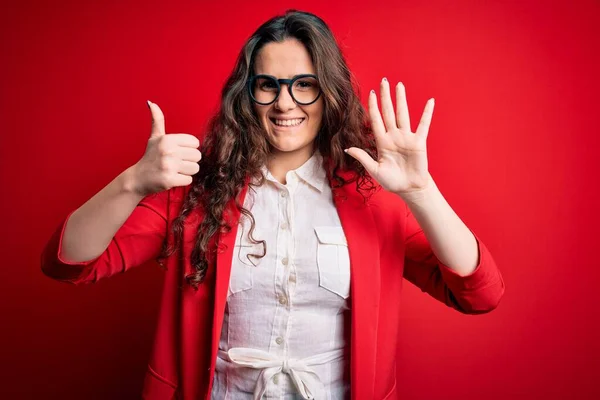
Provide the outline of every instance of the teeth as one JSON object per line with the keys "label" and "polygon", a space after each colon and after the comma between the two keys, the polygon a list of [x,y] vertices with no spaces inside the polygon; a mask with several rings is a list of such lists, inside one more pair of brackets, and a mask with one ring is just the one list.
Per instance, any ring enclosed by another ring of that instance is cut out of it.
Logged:
{"label": "teeth", "polygon": [[281,126],[295,126],[300,124],[303,120],[304,119],[294,119],[290,120],[275,120],[275,124]]}

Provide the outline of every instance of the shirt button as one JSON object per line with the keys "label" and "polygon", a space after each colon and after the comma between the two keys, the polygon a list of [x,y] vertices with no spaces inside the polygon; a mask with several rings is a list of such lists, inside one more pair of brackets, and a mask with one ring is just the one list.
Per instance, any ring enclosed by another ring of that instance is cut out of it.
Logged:
{"label": "shirt button", "polygon": [[296,282],[296,276],[294,275],[290,275],[289,280],[289,282],[293,283]]}
{"label": "shirt button", "polygon": [[287,196],[287,192],[283,191],[281,191],[280,194],[281,197],[284,198]]}
{"label": "shirt button", "polygon": [[288,224],[284,222],[284,223],[281,224],[281,228],[282,230],[286,230],[288,228]]}
{"label": "shirt button", "polygon": [[276,340],[275,340],[278,345],[281,345],[283,342],[284,341],[283,338],[279,337],[277,337]]}
{"label": "shirt button", "polygon": [[287,303],[287,298],[283,295],[282,294],[279,298],[279,303],[282,305],[286,305]]}
{"label": "shirt button", "polygon": [[287,266],[288,264],[288,258],[283,258],[281,261],[284,266]]}
{"label": "shirt button", "polygon": [[273,380],[274,384],[278,384],[279,382],[278,374],[277,376],[276,374],[273,378]]}

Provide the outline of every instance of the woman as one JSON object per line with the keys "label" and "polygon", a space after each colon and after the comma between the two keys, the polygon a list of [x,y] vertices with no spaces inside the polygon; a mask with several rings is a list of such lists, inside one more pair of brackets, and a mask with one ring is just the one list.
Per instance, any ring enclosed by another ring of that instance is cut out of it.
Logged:
{"label": "woman", "polygon": [[370,128],[352,81],[351,74],[327,25],[315,15],[291,10],[264,23],[246,43],[223,90],[221,108],[211,122],[200,152],[198,139],[188,134],[166,134],[162,110],[151,101],[152,133],[144,156],[85,204],[67,216],[43,251],[42,270],[51,278],[76,284],[90,283],[155,259],[167,268],[155,343],[144,385],[145,399],[255,399],[266,398],[289,399],[386,399],[397,398],[395,360],[398,329],[399,296],[403,277],[459,312],[475,314],[495,309],[504,291],[504,282],[488,250],[455,214],[440,193],[427,169],[426,140],[434,104],[428,101],[416,132],[412,134],[403,84],[395,86],[397,105],[395,113],[387,80],[381,81],[381,114],[374,90],[369,95]]}

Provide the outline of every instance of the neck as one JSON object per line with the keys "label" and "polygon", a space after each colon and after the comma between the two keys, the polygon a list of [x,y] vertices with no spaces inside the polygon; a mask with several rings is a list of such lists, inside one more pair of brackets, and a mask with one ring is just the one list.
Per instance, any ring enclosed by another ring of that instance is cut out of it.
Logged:
{"label": "neck", "polygon": [[286,184],[286,174],[291,170],[297,169],[310,159],[314,152],[312,146],[308,146],[295,152],[284,152],[274,151],[271,153],[267,162],[267,167],[274,178],[283,184]]}

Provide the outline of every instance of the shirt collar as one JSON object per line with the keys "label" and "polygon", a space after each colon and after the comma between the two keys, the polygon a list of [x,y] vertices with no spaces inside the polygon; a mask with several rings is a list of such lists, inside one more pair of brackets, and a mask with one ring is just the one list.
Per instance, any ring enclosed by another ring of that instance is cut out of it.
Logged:
{"label": "shirt collar", "polygon": [[[313,154],[304,164],[295,170],[292,170],[287,173],[293,173],[305,182],[320,192],[322,192],[324,186],[327,182],[326,173],[323,166],[323,158],[318,150],[313,153]],[[266,179],[270,181],[277,182],[276,180],[268,170],[266,166],[263,166],[262,171]]]}
{"label": "shirt collar", "polygon": [[311,158],[300,167],[293,171],[297,176],[316,189],[322,193],[323,187],[326,183],[326,173],[323,167],[323,159],[318,150],[311,156]]}

